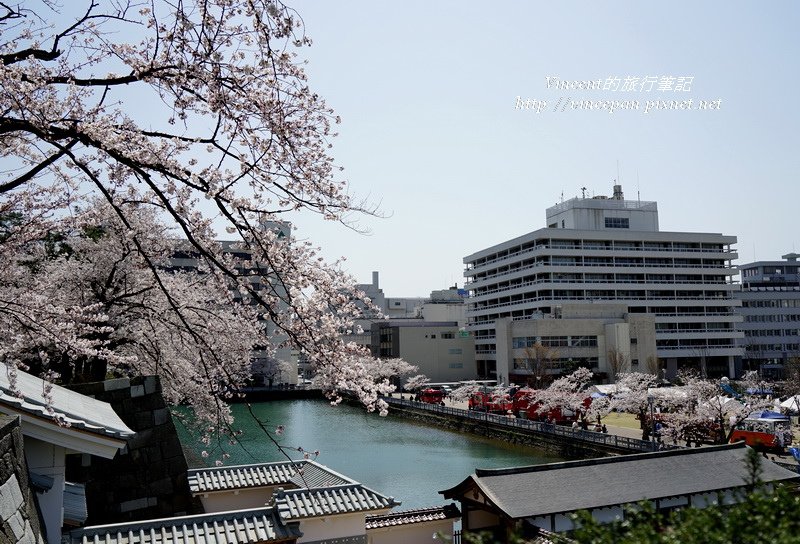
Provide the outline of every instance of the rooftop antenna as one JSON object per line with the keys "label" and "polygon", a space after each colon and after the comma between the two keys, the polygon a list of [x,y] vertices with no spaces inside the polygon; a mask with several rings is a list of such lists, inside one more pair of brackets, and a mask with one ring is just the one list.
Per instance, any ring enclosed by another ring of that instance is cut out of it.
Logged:
{"label": "rooftop antenna", "polygon": [[615,180],[615,184],[618,183],[618,180],[621,180],[620,174],[619,161],[618,159],[617,162],[617,177]]}
{"label": "rooftop antenna", "polygon": [[562,188],[561,195],[561,203],[565,202],[564,201],[564,193]]}
{"label": "rooftop antenna", "polygon": [[584,187],[581,187],[582,194],[582,198],[586,199],[585,194],[587,189],[584,185]]}
{"label": "rooftop antenna", "polygon": [[637,202],[641,203],[640,202],[640,193],[639,188],[640,190],[639,181],[639,174],[637,169]]}

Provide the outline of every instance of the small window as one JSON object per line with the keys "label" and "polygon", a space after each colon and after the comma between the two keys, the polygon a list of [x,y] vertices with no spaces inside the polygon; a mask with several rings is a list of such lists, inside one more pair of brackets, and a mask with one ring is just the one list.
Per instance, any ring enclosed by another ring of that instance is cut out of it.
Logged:
{"label": "small window", "polygon": [[435,334],[431,334],[430,337],[432,339],[436,339],[436,335]]}
{"label": "small window", "polygon": [[455,334],[452,332],[445,332],[441,334],[441,338],[444,339],[453,339],[455,338]]}
{"label": "small window", "polygon": [[629,229],[629,218],[611,217],[605,217],[605,228],[620,228]]}
{"label": "small window", "polygon": [[636,338],[631,338],[630,340],[630,344],[632,345],[636,345],[638,341],[638,339]]}

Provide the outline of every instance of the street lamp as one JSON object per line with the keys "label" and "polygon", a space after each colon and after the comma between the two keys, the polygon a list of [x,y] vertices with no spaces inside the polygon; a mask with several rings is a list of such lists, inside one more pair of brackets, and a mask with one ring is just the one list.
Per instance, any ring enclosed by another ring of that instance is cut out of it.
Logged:
{"label": "street lamp", "polygon": [[651,394],[647,394],[647,400],[649,407],[650,411],[651,425],[651,440],[655,445],[655,426],[654,409],[654,405],[655,397]]}

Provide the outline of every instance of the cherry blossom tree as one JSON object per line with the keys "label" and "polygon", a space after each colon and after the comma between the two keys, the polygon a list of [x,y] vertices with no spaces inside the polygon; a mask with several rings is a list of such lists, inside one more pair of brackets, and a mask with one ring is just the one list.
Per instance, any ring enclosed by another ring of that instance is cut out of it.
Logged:
{"label": "cherry blossom tree", "polygon": [[409,377],[403,385],[403,389],[407,391],[416,391],[424,388],[430,383],[430,379],[426,376],[422,374],[420,374]]}
{"label": "cherry blossom tree", "polygon": [[[383,382],[376,382],[364,372],[365,349],[341,339],[366,297],[353,290],[354,280],[342,272],[339,261],[328,265],[313,245],[264,227],[314,215],[355,228],[352,214],[375,212],[351,195],[329,152],[338,117],[306,83],[303,64],[294,51],[310,44],[296,13],[275,0],[89,1],[62,3],[30,0],[22,3],[0,3],[0,159],[0,217],[3,221],[0,264],[20,261],[25,243],[40,240],[88,194],[102,198],[120,226],[117,250],[131,252],[161,295],[161,307],[173,326],[184,330],[180,337],[207,354],[192,361],[185,354],[159,344],[147,346],[147,329],[133,330],[133,320],[124,336],[137,338],[125,355],[132,372],[156,372],[173,380],[173,390],[206,399],[205,409],[224,419],[225,405],[219,401],[245,377],[242,369],[225,367],[227,349],[241,355],[249,342],[234,344],[198,326],[200,303],[183,287],[188,279],[160,273],[163,245],[137,226],[138,213],[153,213],[196,254],[211,282],[223,282],[235,297],[252,303],[272,331],[266,344],[294,346],[313,364],[321,387],[335,401],[341,391],[352,391],[371,409],[376,409]],[[88,332],[104,329],[108,316],[92,306],[62,303],[37,295],[37,278],[24,278],[24,268],[4,266],[0,273],[3,321],[10,324],[0,356],[15,367],[21,364],[16,355],[24,339],[39,336],[74,356],[111,358],[119,355]],[[257,267],[249,267],[223,250],[216,233],[224,230]],[[217,323],[221,329],[242,327],[241,316]]]}
{"label": "cherry blossom tree", "polygon": [[530,402],[538,404],[537,413],[545,414],[557,409],[567,409],[577,414],[583,419],[594,414],[597,409],[586,406],[586,399],[590,397],[588,390],[593,376],[592,371],[586,368],[580,368],[569,375],[556,379],[545,389],[537,390],[530,392]]}
{"label": "cherry blossom tree", "polygon": [[665,436],[675,442],[682,440],[698,442],[707,441],[722,443],[728,442],[735,425],[753,412],[759,412],[771,406],[771,401],[752,395],[745,395],[738,399],[724,395],[719,382],[706,379],[692,373],[682,373],[679,378],[684,385],[681,389],[682,395],[662,396],[658,401],[663,408],[664,432]]}

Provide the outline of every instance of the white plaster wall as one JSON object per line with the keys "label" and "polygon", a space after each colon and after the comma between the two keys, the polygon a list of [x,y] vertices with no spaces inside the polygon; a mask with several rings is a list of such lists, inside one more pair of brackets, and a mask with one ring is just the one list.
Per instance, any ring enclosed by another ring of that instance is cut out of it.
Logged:
{"label": "white plaster wall", "polygon": [[592,517],[597,521],[601,523],[609,523],[614,521],[623,519],[624,515],[623,508],[620,506],[613,506],[615,507],[601,508],[592,510]]}
{"label": "white plaster wall", "polygon": [[677,506],[684,506],[688,505],[688,497],[684,496],[680,496],[682,497],[677,497],[662,499],[658,501],[659,507],[662,508],[669,508]]}
{"label": "white plaster wall", "polygon": [[232,510],[246,509],[263,507],[271,499],[274,487],[266,487],[249,490],[241,490],[237,493],[232,492],[218,492],[200,496],[202,504],[206,513],[231,511]]}
{"label": "white plaster wall", "polygon": [[314,518],[300,521],[300,530],[304,535],[298,539],[297,543],[307,542],[311,542],[328,538],[337,538],[354,536],[366,534],[364,513],[357,513],[355,514],[331,516],[322,518]]}
{"label": "white plaster wall", "polygon": [[499,522],[499,517],[487,511],[479,510],[468,511],[468,521],[467,526],[470,531],[473,531],[477,529],[496,526]]}
{"label": "white plaster wall", "polygon": [[551,520],[550,516],[538,516],[540,517],[531,518],[530,517],[528,521],[533,525],[540,528],[548,531],[552,531],[553,529],[551,525]]}
{"label": "white plaster wall", "polygon": [[572,530],[574,527],[574,525],[570,518],[566,515],[561,514],[557,514],[555,517],[555,532],[562,532]]}
{"label": "white plaster wall", "polygon": [[440,521],[393,527],[367,530],[368,544],[441,544],[442,541],[434,538],[434,534],[438,533],[446,537],[452,537],[453,531],[453,524],[452,520],[440,520]]}
{"label": "white plaster wall", "polygon": [[702,494],[692,495],[691,500],[691,505],[695,507],[703,508],[709,505],[714,505],[718,504],[718,493],[704,493]]}
{"label": "white plaster wall", "polygon": [[63,500],[65,476],[65,455],[66,451],[64,447],[58,446],[26,436],[24,440],[24,446],[26,461],[30,472],[53,477],[53,485],[51,489],[43,493],[36,493],[44,523],[47,542],[53,544],[61,543],[61,528],[63,524]]}

